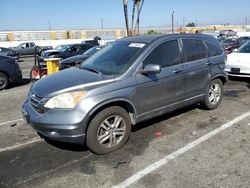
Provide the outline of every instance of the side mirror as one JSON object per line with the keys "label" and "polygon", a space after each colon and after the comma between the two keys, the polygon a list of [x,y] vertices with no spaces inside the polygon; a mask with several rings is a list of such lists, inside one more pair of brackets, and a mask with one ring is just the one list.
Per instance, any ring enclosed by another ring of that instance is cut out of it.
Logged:
{"label": "side mirror", "polygon": [[145,74],[147,75],[148,74],[159,74],[161,71],[161,66],[156,64],[149,64],[147,65],[142,69],[138,71],[140,72],[138,73]]}

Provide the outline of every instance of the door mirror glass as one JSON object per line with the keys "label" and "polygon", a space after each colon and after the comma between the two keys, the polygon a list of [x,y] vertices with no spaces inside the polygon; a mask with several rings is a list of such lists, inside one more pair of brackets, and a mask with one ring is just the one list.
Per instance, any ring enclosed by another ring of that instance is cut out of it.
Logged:
{"label": "door mirror glass", "polygon": [[147,65],[143,68],[143,69],[139,71],[141,74],[159,74],[161,71],[161,66],[156,64],[149,64]]}

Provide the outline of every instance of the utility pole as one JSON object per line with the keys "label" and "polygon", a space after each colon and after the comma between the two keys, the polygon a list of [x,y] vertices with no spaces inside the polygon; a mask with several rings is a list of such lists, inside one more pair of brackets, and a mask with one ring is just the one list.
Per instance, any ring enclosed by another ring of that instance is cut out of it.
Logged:
{"label": "utility pole", "polygon": [[198,22],[196,17],[196,28],[198,26]]}
{"label": "utility pole", "polygon": [[185,18],[183,18],[183,27],[185,27]]}
{"label": "utility pole", "polygon": [[101,18],[101,28],[103,31],[104,27],[104,20],[105,19]]}
{"label": "utility pole", "polygon": [[249,18],[245,17],[245,24],[246,28],[248,24],[248,19]]}
{"label": "utility pole", "polygon": [[172,33],[174,33],[174,11],[173,11],[171,16],[172,18]]}

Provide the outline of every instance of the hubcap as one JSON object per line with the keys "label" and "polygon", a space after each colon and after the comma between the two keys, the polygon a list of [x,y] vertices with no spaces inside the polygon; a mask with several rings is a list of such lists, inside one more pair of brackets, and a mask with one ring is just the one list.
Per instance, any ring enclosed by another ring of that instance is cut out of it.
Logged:
{"label": "hubcap", "polygon": [[126,129],[126,124],[124,120],[121,116],[117,115],[113,115],[105,119],[101,124],[97,132],[97,135],[98,141],[103,147],[107,148],[111,148],[116,146],[117,145],[118,145],[125,135]]}
{"label": "hubcap", "polygon": [[217,83],[213,83],[215,84],[211,85],[209,92],[209,102],[214,105],[215,105],[220,101],[221,95],[221,88],[219,84]]}

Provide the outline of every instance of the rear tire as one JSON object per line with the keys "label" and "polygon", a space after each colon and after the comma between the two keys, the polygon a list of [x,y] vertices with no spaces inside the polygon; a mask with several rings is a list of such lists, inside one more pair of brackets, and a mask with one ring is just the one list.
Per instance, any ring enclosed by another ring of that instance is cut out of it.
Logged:
{"label": "rear tire", "polygon": [[0,73],[0,90],[6,89],[8,87],[10,82],[9,79],[6,74],[5,74],[1,72]]}
{"label": "rear tire", "polygon": [[131,121],[127,111],[122,108],[118,106],[112,106],[114,107],[109,107],[101,111],[94,116],[89,125],[87,132],[86,143],[88,148],[93,152],[97,154],[105,154],[116,150],[122,147],[127,141],[129,137],[131,128]]}
{"label": "rear tire", "polygon": [[221,80],[219,79],[215,79],[211,81],[206,90],[206,94],[205,94],[204,98],[201,103],[204,108],[210,110],[216,109],[218,107],[222,100],[224,91],[223,85]]}

